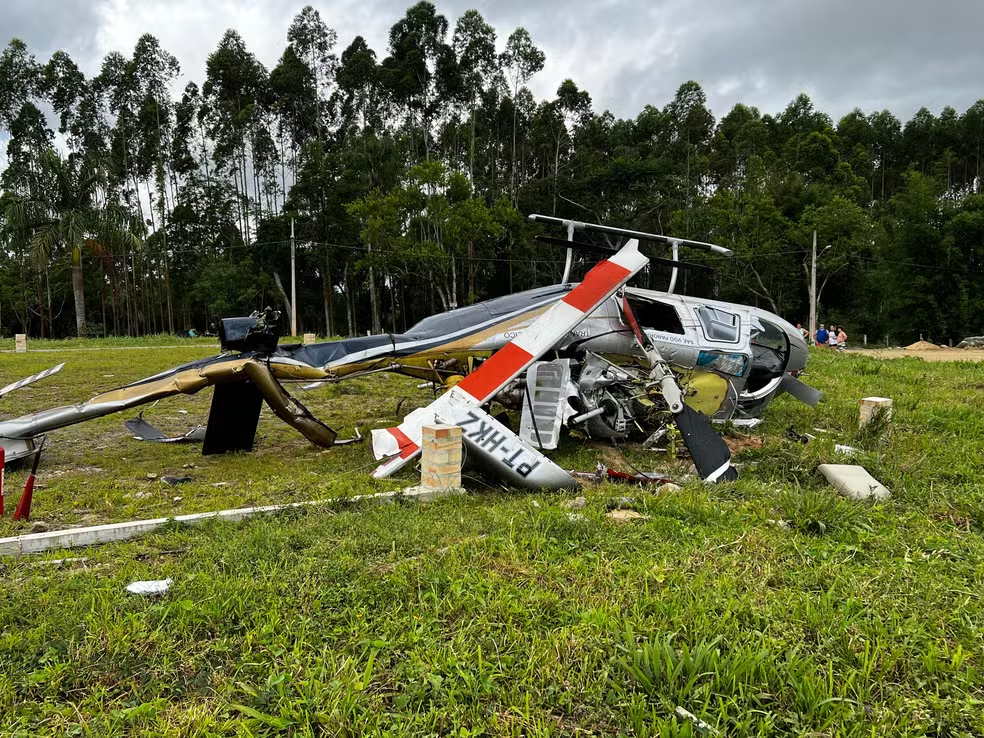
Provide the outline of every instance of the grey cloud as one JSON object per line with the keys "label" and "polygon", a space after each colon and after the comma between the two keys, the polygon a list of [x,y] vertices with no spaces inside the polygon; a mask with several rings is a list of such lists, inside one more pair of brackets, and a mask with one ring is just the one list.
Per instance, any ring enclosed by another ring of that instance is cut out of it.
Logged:
{"label": "grey cloud", "polygon": [[52,52],[63,49],[75,56],[90,54],[95,47],[95,39],[99,24],[98,3],[84,0],[5,0],[0,6],[0,44],[5,45],[13,37],[20,37],[40,60],[45,60]]}
{"label": "grey cloud", "polygon": [[[681,83],[692,78],[703,84],[715,115],[723,116],[737,101],[756,106],[766,112],[780,112],[798,92],[808,92],[817,106],[836,119],[857,106],[867,111],[888,107],[904,120],[923,104],[936,112],[949,103],[961,112],[984,94],[980,74],[984,58],[978,35],[984,24],[984,2],[960,0],[699,0],[500,0],[493,2],[437,0],[438,9],[452,24],[468,8],[477,7],[498,32],[500,47],[514,27],[525,26],[547,55],[547,66],[531,85],[539,96],[549,96],[566,76],[591,92],[597,110],[609,108],[618,116],[634,116],[647,104],[665,106]],[[281,53],[290,19],[308,0],[32,0],[7,0],[0,7],[0,36],[22,36],[41,59],[63,47],[88,71],[96,70],[107,43],[127,52],[141,32],[159,33],[163,44],[179,58],[188,79],[202,79],[205,59],[227,27],[237,28],[264,63],[272,67]],[[327,22],[339,32],[339,51],[357,34],[365,36],[381,58],[386,54],[387,32],[413,0],[312,0]],[[107,18],[121,20],[121,14],[134,16],[106,33]]]}

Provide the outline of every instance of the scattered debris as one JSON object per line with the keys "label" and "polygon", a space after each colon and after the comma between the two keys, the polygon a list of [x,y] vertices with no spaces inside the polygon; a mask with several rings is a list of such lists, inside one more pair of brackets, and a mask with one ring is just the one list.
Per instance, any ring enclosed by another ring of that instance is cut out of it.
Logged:
{"label": "scattered debris", "polygon": [[136,581],[126,586],[126,591],[132,594],[147,596],[161,595],[167,592],[174,581],[170,578],[162,580],[158,580]]}
{"label": "scattered debris", "polygon": [[605,517],[616,523],[620,523],[629,522],[635,520],[642,520],[649,519],[649,516],[640,513],[631,509],[616,509],[606,513]]}
{"label": "scattered debris", "polygon": [[567,516],[571,522],[585,522],[587,519],[583,514],[570,512]]}
{"label": "scattered debris", "polygon": [[158,474],[154,473],[147,473],[145,478],[151,481],[158,479]]}
{"label": "scattered debris", "polygon": [[180,436],[168,437],[161,431],[143,418],[142,411],[137,417],[124,421],[123,426],[132,433],[135,439],[153,442],[167,443],[194,442],[204,441],[206,428],[202,426],[196,426]]}
{"label": "scattered debris", "polygon": [[677,484],[672,482],[668,482],[660,488],[661,491],[670,492],[678,492],[683,488]]}
{"label": "scattered debris", "polygon": [[184,500],[182,496],[177,496],[173,497],[172,502],[175,504],[179,503]]}
{"label": "scattered debris", "polygon": [[[741,428],[753,428],[760,424],[764,420],[761,418],[757,418],[754,417],[750,418],[735,418],[731,420],[732,425]],[[728,422],[726,421],[714,421],[717,422]]]}
{"label": "scattered debris", "polygon": [[821,464],[818,469],[835,488],[843,495],[856,500],[865,500],[869,499],[880,500],[887,499],[890,495],[890,491],[868,473],[863,467],[857,465]]}
{"label": "scattered debris", "polygon": [[717,735],[718,731],[701,719],[681,706],[677,706],[675,709],[676,716],[682,719],[687,720],[694,724],[696,728],[704,734],[710,734]]}
{"label": "scattered debris", "polygon": [[788,427],[785,433],[786,438],[794,442],[806,444],[810,441],[809,436],[798,433],[792,425]]}
{"label": "scattered debris", "polygon": [[586,506],[587,502],[585,497],[579,495],[578,497],[565,501],[561,503],[561,508],[569,510],[582,509]]}
{"label": "scattered debris", "polygon": [[177,486],[181,484],[187,483],[192,481],[192,477],[186,476],[164,476],[159,480],[163,483],[170,486]]}
{"label": "scattered debris", "polygon": [[629,474],[611,469],[599,461],[594,472],[584,472],[572,471],[570,475],[577,479],[589,480],[595,483],[600,483],[606,480],[629,482],[640,484],[665,484],[671,482],[671,478],[652,472],[641,472],[634,474]]}
{"label": "scattered debris", "polygon": [[187,469],[197,468],[195,467],[197,466],[193,463],[185,463],[182,468]]}
{"label": "scattered debris", "polygon": [[769,519],[765,522],[770,525],[773,525],[783,530],[792,530],[792,525],[788,521],[781,519],[777,520]]}
{"label": "scattered debris", "polygon": [[836,444],[834,448],[835,452],[844,455],[849,456],[853,456],[859,452],[859,449],[848,445]]}
{"label": "scattered debris", "polygon": [[88,557],[74,557],[70,558],[54,559],[31,562],[28,566],[39,567],[48,567],[61,568],[62,566],[74,564],[84,564],[89,560]]}
{"label": "scattered debris", "polygon": [[30,533],[44,533],[50,531],[50,526],[46,523],[42,521],[34,522],[29,530]]}
{"label": "scattered debris", "polygon": [[219,482],[215,483],[212,483],[210,486],[214,488],[221,488],[231,486],[231,483],[227,482]]}

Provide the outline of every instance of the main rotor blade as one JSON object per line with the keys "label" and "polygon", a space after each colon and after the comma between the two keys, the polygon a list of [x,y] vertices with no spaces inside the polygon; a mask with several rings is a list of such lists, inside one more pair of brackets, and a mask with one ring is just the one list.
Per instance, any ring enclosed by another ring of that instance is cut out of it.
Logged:
{"label": "main rotor blade", "polygon": [[[616,250],[602,245],[585,242],[573,241],[547,236],[535,236],[536,241],[548,244],[572,248],[579,251],[608,255],[615,253]],[[712,272],[716,271],[712,266],[691,262],[679,262],[665,258],[646,255],[650,262],[683,269],[702,270]]]}
{"label": "main rotor blade", "polygon": [[528,219],[538,222],[546,223],[568,227],[572,227],[576,230],[587,232],[607,233],[637,239],[641,241],[653,241],[665,243],[671,243],[675,242],[681,245],[704,250],[732,257],[734,251],[718,245],[693,240],[643,232],[599,224],[595,224],[536,214],[530,214]]}

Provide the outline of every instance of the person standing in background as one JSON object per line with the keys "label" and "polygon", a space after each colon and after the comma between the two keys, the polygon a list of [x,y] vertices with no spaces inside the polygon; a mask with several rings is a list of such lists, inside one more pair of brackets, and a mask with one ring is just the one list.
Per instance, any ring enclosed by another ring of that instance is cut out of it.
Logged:
{"label": "person standing in background", "polygon": [[828,339],[828,332],[826,329],[824,324],[820,324],[815,336],[816,345],[824,347],[827,345]]}
{"label": "person standing in background", "polygon": [[828,332],[828,339],[829,347],[833,350],[837,350],[838,334],[838,328],[835,326],[831,326]]}
{"label": "person standing in background", "polygon": [[846,345],[848,337],[842,326],[838,328],[837,339],[838,343],[837,346],[838,350],[843,351],[846,349]]}
{"label": "person standing in background", "polygon": [[808,344],[809,340],[809,333],[807,329],[803,328],[801,324],[797,322],[796,327],[799,331],[802,337]]}

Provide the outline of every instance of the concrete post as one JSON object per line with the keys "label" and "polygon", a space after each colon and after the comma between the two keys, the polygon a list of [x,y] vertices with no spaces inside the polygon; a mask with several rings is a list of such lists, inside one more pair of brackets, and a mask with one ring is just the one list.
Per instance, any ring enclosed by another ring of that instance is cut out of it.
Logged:
{"label": "concrete post", "polygon": [[888,398],[874,397],[869,397],[860,399],[860,415],[859,424],[862,426],[866,425],[872,419],[876,413],[884,413],[886,422],[891,419],[893,404],[893,400]]}
{"label": "concrete post", "polygon": [[421,464],[421,487],[432,490],[450,491],[461,487],[462,445],[462,428],[452,425],[424,425],[422,429]]}
{"label": "concrete post", "polygon": [[27,338],[26,334],[15,334],[15,353],[22,353],[27,352]]}
{"label": "concrete post", "polygon": [[313,333],[304,333],[303,336],[303,345],[310,345],[316,343],[316,335]]}

